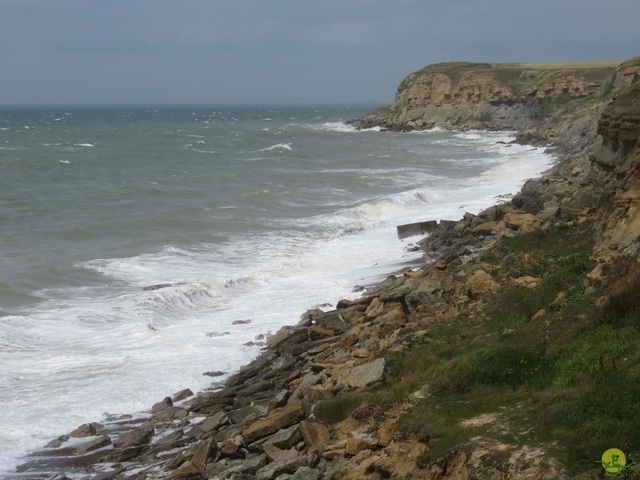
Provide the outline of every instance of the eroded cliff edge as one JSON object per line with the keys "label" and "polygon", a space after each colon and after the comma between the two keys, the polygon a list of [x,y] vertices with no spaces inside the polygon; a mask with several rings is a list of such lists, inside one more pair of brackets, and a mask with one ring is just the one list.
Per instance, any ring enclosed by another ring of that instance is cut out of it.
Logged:
{"label": "eroded cliff edge", "polygon": [[15,474],[18,478],[239,479],[518,479],[597,478],[603,469],[595,463],[606,449],[618,447],[635,460],[640,453],[640,274],[640,83],[617,89],[601,101],[556,113],[552,120],[531,126],[518,137],[523,141],[554,145],[559,164],[538,179],[530,180],[512,200],[444,225],[420,243],[425,263],[397,273],[353,301],[339,301],[331,311],[308,311],[296,326],[286,327],[270,338],[262,355],[223,385],[195,395],[187,390],[161,400],[145,415],[119,417],[100,424],[83,425],[38,452]]}
{"label": "eroded cliff edge", "polygon": [[361,128],[382,127],[387,129],[404,131],[442,126],[453,126],[459,128],[482,128],[519,130],[548,118],[569,103],[582,106],[600,102],[614,90],[629,85],[640,78],[640,59],[636,58],[620,64],[616,62],[606,63],[527,64],[523,63],[470,63],[460,62],[429,65],[407,76],[398,86],[394,102],[354,121],[355,125]]}

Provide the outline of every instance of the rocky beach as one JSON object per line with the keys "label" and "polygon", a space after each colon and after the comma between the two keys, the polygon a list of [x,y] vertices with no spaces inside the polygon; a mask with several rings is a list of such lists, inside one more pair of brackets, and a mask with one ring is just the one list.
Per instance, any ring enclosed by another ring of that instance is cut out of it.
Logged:
{"label": "rocky beach", "polygon": [[618,447],[631,458],[640,451],[640,405],[640,348],[636,340],[640,322],[640,82],[640,56],[626,62],[600,65],[438,64],[412,74],[399,85],[395,103],[352,122],[360,128],[379,127],[396,130],[442,128],[518,130],[517,142],[550,149],[557,161],[542,177],[528,181],[517,195],[477,214],[468,213],[458,221],[415,220],[429,223],[429,235],[415,237],[415,248],[423,251],[422,260],[365,289],[358,300],[326,299],[335,303],[331,310],[307,310],[296,325],[285,327],[265,339],[265,347],[258,358],[224,382],[202,392],[180,391],[157,402],[148,412],[115,417],[104,422],[81,425],[29,456],[14,476],[23,479],[257,479],[261,480],[380,479],[525,479],[600,478],[604,471],[596,462],[607,448]]}

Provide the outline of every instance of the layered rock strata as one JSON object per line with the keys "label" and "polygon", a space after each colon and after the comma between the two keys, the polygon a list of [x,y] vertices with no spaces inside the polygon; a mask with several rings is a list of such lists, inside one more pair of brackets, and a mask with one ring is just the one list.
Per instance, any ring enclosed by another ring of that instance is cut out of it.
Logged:
{"label": "layered rock strata", "polygon": [[636,57],[619,65],[615,63],[567,64],[508,64],[446,63],[431,65],[409,75],[399,84],[393,103],[353,121],[358,128],[382,127],[386,129],[405,131],[442,126],[461,128],[519,130],[535,124],[555,113],[573,100],[581,100],[585,103],[597,102],[614,89],[629,85],[640,77],[640,58]]}

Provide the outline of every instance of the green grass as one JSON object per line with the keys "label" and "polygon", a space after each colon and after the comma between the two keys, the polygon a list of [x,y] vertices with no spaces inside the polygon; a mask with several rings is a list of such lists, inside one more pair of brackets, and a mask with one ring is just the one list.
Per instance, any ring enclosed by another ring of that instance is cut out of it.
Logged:
{"label": "green grass", "polygon": [[[567,224],[544,231],[503,239],[494,253],[482,260],[502,265],[499,271],[504,284],[524,273],[543,279],[537,288],[505,287],[487,303],[486,308],[471,318],[462,316],[443,322],[426,325],[428,343],[411,342],[409,350],[383,353],[387,361],[386,381],[377,391],[320,403],[316,408],[316,418],[327,423],[336,422],[348,417],[362,404],[370,402],[383,408],[409,400],[413,392],[429,390],[430,395],[414,404],[397,420],[401,433],[416,436],[429,444],[429,449],[419,460],[419,466],[426,466],[456,449],[469,450],[474,447],[473,437],[484,436],[514,448],[520,445],[542,446],[573,474],[593,470],[605,449],[616,447],[632,458],[640,458],[640,264],[622,261],[610,269],[618,273],[618,281],[586,289],[585,275],[594,266],[591,260],[593,231],[590,225]],[[530,318],[540,309],[547,308],[560,291],[567,293],[561,308],[546,313],[541,320]],[[508,457],[508,450],[487,455],[486,463],[502,468]],[[460,423],[483,414],[495,414],[495,422],[476,426]],[[597,306],[592,303],[595,298],[607,298]]]}

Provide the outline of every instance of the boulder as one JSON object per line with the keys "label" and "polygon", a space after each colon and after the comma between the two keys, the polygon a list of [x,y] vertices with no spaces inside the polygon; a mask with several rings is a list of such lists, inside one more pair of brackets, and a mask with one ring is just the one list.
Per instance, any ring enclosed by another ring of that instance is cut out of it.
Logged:
{"label": "boulder", "polygon": [[519,212],[510,212],[505,215],[503,220],[506,226],[514,230],[518,230],[522,228],[526,225],[533,225],[537,220],[535,216],[531,214],[523,212]]}
{"label": "boulder", "polygon": [[200,469],[196,466],[190,462],[187,462],[171,473],[167,478],[169,480],[206,480],[207,478],[206,474]]}
{"label": "boulder", "polygon": [[171,398],[172,397],[165,397],[162,401],[158,402],[152,406],[151,411],[153,413],[155,413],[170,407],[173,407],[173,402]]}
{"label": "boulder", "polygon": [[224,456],[228,458],[241,458],[243,457],[242,453],[240,449],[243,440],[241,436],[235,436],[237,437],[229,438],[225,439],[220,447],[220,453]]}
{"label": "boulder", "polygon": [[186,417],[188,413],[185,409],[176,407],[169,407],[164,409],[157,411],[152,414],[152,420],[156,422],[172,422],[173,420]]}
{"label": "boulder", "polygon": [[499,286],[488,273],[482,270],[477,270],[468,279],[467,283],[471,297],[480,297],[498,290]]}
{"label": "boulder", "polygon": [[317,455],[311,454],[307,454],[284,460],[275,461],[259,469],[256,473],[256,480],[272,480],[283,474],[290,473],[295,473],[300,467],[312,467],[317,461]]}
{"label": "boulder", "polygon": [[258,420],[252,423],[242,434],[246,444],[274,433],[283,428],[289,426],[303,418],[305,413],[302,402],[298,401],[293,401],[284,407],[275,409],[263,419]]}
{"label": "boulder", "polygon": [[323,452],[330,439],[330,433],[328,428],[323,423],[308,421],[304,421],[300,423],[300,431],[307,447],[308,448],[312,448],[319,452]]}
{"label": "boulder", "polygon": [[567,298],[567,293],[566,291],[562,291],[557,294],[557,295],[553,302],[550,304],[549,309],[552,310],[560,310],[564,303],[566,296]]}
{"label": "boulder", "polygon": [[216,451],[216,444],[214,438],[210,438],[205,441],[200,442],[195,444],[186,451],[181,452],[181,454],[176,456],[168,465],[168,469],[175,469],[185,464],[190,464],[196,467],[200,471],[204,471],[206,465],[213,456]]}
{"label": "boulder", "polygon": [[323,474],[322,472],[312,468],[303,466],[298,469],[289,480],[320,480]]}
{"label": "boulder", "polygon": [[217,429],[221,426],[229,423],[229,419],[224,411],[221,410],[206,418],[200,425],[200,427],[204,433],[206,433]]}
{"label": "boulder", "polygon": [[495,221],[485,221],[482,223],[478,224],[471,229],[472,234],[477,236],[482,235],[486,236],[494,234],[499,228],[499,223]]}
{"label": "boulder", "polygon": [[273,348],[274,347],[292,335],[297,331],[294,327],[284,326],[274,334],[267,337],[266,343],[269,348]]}
{"label": "boulder", "polygon": [[257,471],[267,464],[267,456],[263,454],[258,456],[249,458],[221,472],[220,475],[215,477],[216,478],[232,479],[242,475],[255,475]]}
{"label": "boulder", "polygon": [[194,395],[194,394],[191,390],[187,388],[180,391],[176,393],[172,396],[172,402],[178,402],[190,397]]}
{"label": "boulder", "polygon": [[295,446],[301,438],[301,432],[300,434],[299,424],[295,424],[290,427],[286,428],[280,430],[274,434],[266,438],[265,440],[277,447],[281,449],[288,449]]}
{"label": "boulder", "polygon": [[181,429],[174,431],[169,434],[164,436],[153,443],[154,450],[161,451],[179,447],[183,446],[188,442],[188,438],[184,436],[184,431]]}
{"label": "boulder", "polygon": [[104,427],[100,424],[96,423],[88,423],[80,426],[68,434],[68,437],[77,438],[81,438],[95,436],[101,432],[104,431]]}
{"label": "boulder", "polygon": [[369,306],[365,312],[365,317],[369,319],[374,318],[378,316],[382,313],[384,309],[384,305],[382,301],[376,296],[371,302]]}
{"label": "boulder", "polygon": [[[427,445],[418,441],[410,440],[403,442],[393,442],[385,449],[388,457],[380,462],[379,466],[384,470],[392,474],[393,478],[405,477],[415,471],[417,459],[427,450]],[[446,476],[441,478],[459,478]]]}
{"label": "boulder", "polygon": [[286,450],[281,449],[275,446],[269,442],[265,442],[262,447],[264,452],[271,461],[289,460],[299,455],[295,448],[291,448]]}
{"label": "boulder", "polygon": [[378,316],[375,321],[376,324],[387,328],[382,328],[382,333],[389,333],[405,324],[406,318],[401,306],[397,308],[392,308],[387,312],[382,315]]}
{"label": "boulder", "polygon": [[600,263],[592,270],[586,274],[586,277],[588,281],[592,283],[601,281],[605,276],[604,272],[604,268],[605,264],[601,263]]}
{"label": "boulder", "polygon": [[361,388],[375,383],[382,380],[386,363],[384,358],[379,358],[371,362],[351,368],[347,382],[348,385],[353,388]]}
{"label": "boulder", "polygon": [[149,427],[141,427],[136,429],[120,433],[117,438],[113,443],[114,447],[122,449],[142,445],[149,443],[154,434],[154,429]]}
{"label": "boulder", "polygon": [[348,455],[356,455],[364,450],[368,450],[372,449],[374,445],[369,441],[365,439],[359,438],[350,438],[346,440],[345,453]]}

